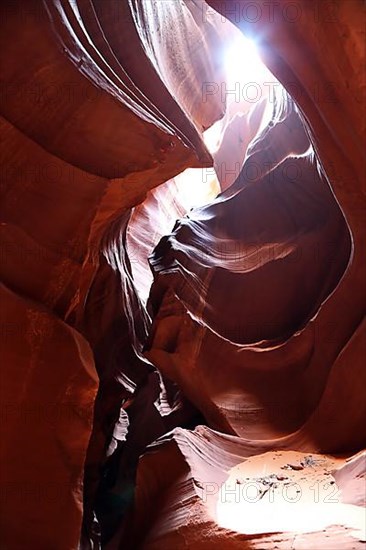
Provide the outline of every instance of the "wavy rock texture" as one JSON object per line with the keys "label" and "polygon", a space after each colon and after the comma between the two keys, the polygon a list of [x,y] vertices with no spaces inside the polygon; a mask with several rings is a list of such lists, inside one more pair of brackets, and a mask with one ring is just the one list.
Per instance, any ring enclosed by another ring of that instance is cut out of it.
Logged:
{"label": "wavy rock texture", "polygon": [[[142,389],[138,401],[144,403],[144,382],[151,386],[149,410],[156,411],[156,425],[134,447],[134,461],[147,443],[178,424],[179,420],[165,424],[153,402],[160,392],[167,393],[154,367],[138,357],[150,320],[135,292],[127,257],[124,265],[118,261],[125,253],[119,251],[130,208],[143,200],[149,190],[171,179],[187,167],[211,166],[213,161],[202,139],[200,127],[214,123],[223,113],[223,105],[213,96],[203,108],[190,112],[190,98],[195,98],[203,78],[218,79],[220,69],[216,54],[223,41],[215,30],[215,15],[206,31],[194,21],[194,6],[179,6],[179,13],[154,13],[153,22],[171,26],[171,18],[181,17],[182,25],[175,45],[158,44],[148,51],[148,36],[142,36],[149,17],[149,7],[132,2],[46,0],[42,2],[5,1],[1,3],[2,101],[2,194],[2,279],[14,300],[24,305],[16,313],[6,301],[15,329],[8,334],[8,320],[4,321],[5,353],[10,354],[12,367],[4,370],[6,403],[34,403],[46,410],[51,401],[58,410],[58,396],[51,388],[58,383],[60,393],[75,397],[76,405],[83,409],[89,376],[71,382],[72,371],[76,377],[81,360],[72,346],[89,348],[84,336],[93,348],[94,360],[88,352],[89,375],[96,369],[100,380],[86,470],[86,519],[99,481],[101,466],[120,440],[124,441],[129,422],[123,407],[138,387]],[[80,535],[84,459],[92,429],[90,408],[86,421],[78,424],[71,415],[63,429],[67,453],[58,441],[58,428],[49,423],[38,434],[37,419],[32,417],[24,448],[30,466],[22,469],[14,458],[17,434],[24,432],[23,415],[15,416],[9,426],[5,421],[2,433],[5,484],[17,484],[6,505],[6,546],[21,549],[27,544],[39,548],[76,548]],[[24,491],[52,481],[61,485],[57,499],[40,498],[36,513],[24,501]],[[173,95],[168,53],[175,51],[186,83],[178,95]],[[34,311],[34,349],[20,350],[26,308]],[[200,51],[200,60],[193,71],[188,68],[193,46]],[[93,405],[97,381],[93,373],[93,392],[88,394],[88,408]],[[17,381],[24,377],[24,389],[18,397]],[[136,321],[133,339],[128,322],[132,316]],[[187,25],[192,36],[189,44],[183,37]],[[56,529],[57,517],[60,524],[66,519],[67,529]],[[14,525],[26,525],[23,534]]]}
{"label": "wavy rock texture", "polygon": [[[365,529],[364,509],[360,498],[354,496],[364,492],[365,452],[348,459],[304,452],[281,450],[266,452],[264,445],[244,441],[240,438],[225,435],[199,426],[195,431],[177,429],[154,444],[140,462],[137,478],[135,516],[130,519],[123,541],[123,548],[169,549],[193,548],[203,550],[215,547],[234,549],[240,548],[251,549],[315,549],[345,548],[360,549],[364,547]],[[352,486],[352,499],[345,492],[341,479],[347,487]],[[109,549],[122,547],[112,542]]]}
{"label": "wavy rock texture", "polygon": [[[214,427],[259,439],[267,439],[297,431],[299,440],[307,437],[331,450],[363,443],[360,427],[366,415],[361,396],[351,390],[348,399],[355,403],[348,412],[349,428],[331,433],[328,426],[322,426],[321,417],[312,423],[311,415],[320,407],[336,408],[340,397],[345,398],[348,375],[342,365],[361,343],[361,324],[364,313],[364,294],[361,282],[365,267],[361,229],[364,210],[361,163],[357,150],[345,151],[349,139],[333,158],[334,171],[325,177],[330,149],[337,150],[340,137],[337,132],[344,113],[340,109],[335,112],[333,103],[298,103],[305,113],[298,112],[292,101],[282,98],[275,102],[272,124],[250,145],[240,176],[232,187],[211,205],[195,211],[176,224],[174,232],[159,243],[152,260],[155,276],[151,297],[155,318],[148,357],[168,376],[177,381]],[[282,75],[278,59],[281,41],[274,30],[284,28],[284,38],[289,31],[282,18],[271,24],[262,18],[259,26],[262,43],[273,41],[272,64],[278,77]],[[303,49],[314,51],[315,58],[321,62],[321,41],[316,28]],[[302,89],[311,86],[316,77],[309,66],[302,76]],[[302,123],[303,117],[322,163],[312,154]],[[350,3],[349,12],[341,5],[340,14],[351,27],[354,4]],[[332,388],[332,403],[324,390],[333,378],[337,381],[339,398]],[[352,361],[352,376],[363,376],[360,360]],[[350,131],[362,142],[363,130],[359,121]],[[304,40],[304,30],[300,24],[290,29],[299,33],[298,39]],[[330,69],[328,65],[319,79],[325,87]],[[341,24],[329,28],[336,41]],[[351,65],[348,82],[359,90],[358,78],[352,81]],[[324,121],[319,129],[321,140],[316,133],[320,110]],[[341,104],[341,87],[334,97],[335,104]],[[347,183],[336,179],[348,172]],[[286,66],[288,78],[296,75]],[[341,204],[347,224],[335,199]],[[253,413],[263,418],[253,422]],[[335,313],[339,307],[343,313],[341,318]],[[357,40],[357,27],[352,36]]]}
{"label": "wavy rock texture", "polygon": [[[6,548],[79,548],[140,548],[359,548],[362,544],[361,507],[364,503],[364,455],[354,453],[364,448],[365,262],[364,146],[365,142],[364,13],[361,1],[274,3],[241,1],[60,0],[1,2],[2,102],[2,252],[4,365],[1,385],[3,409],[1,444],[3,543]],[[258,103],[224,101],[221,93],[201,93],[223,88],[223,51],[241,31],[253,38],[270,72],[270,85]],[[224,503],[223,484],[244,486],[249,480],[260,497],[253,512],[246,498]],[[288,523],[289,503],[282,498],[287,484],[300,486],[299,517]],[[209,204],[191,209],[194,186],[201,186]],[[202,132],[210,127],[220,134],[211,155]],[[339,501],[317,509],[315,495],[323,504],[335,484]],[[280,498],[276,516],[270,498]],[[300,518],[311,518],[311,533]]]}
{"label": "wavy rock texture", "polygon": [[[152,305],[157,314],[149,357],[167,375],[177,381],[194,402],[206,413],[204,402],[209,400],[211,415],[217,407],[216,427],[227,428],[219,419],[222,414],[234,433],[260,438],[266,438],[277,425],[280,434],[296,427],[313,409],[323,390],[326,379],[320,377],[320,367],[311,364],[314,359],[314,349],[322,339],[316,319],[320,307],[337,285],[347,266],[351,251],[350,232],[327,184],[319,172],[312,152],[306,153],[310,145],[292,101],[288,97],[285,103],[279,102],[271,126],[258,138],[250,149],[240,175],[234,185],[211,205],[192,212],[177,224],[172,235],[161,240],[154,253],[152,264],[157,275],[151,296]],[[248,415],[264,415],[263,421],[247,422],[245,408]],[[266,410],[269,406],[273,409],[266,435]],[[311,385],[311,392],[304,392],[307,383]],[[338,342],[334,340],[326,344],[336,347]],[[325,370],[324,353],[321,366]]]}
{"label": "wavy rock texture", "polygon": [[[363,363],[365,354],[364,229],[365,205],[363,187],[365,130],[361,98],[364,91],[363,76],[356,69],[364,34],[361,25],[360,2],[335,3],[333,12],[327,3],[308,4],[298,3],[302,16],[295,25],[283,16],[284,3],[279,3],[270,14],[251,25],[245,17],[236,15],[235,9],[246,10],[250,3],[209,2],[256,40],[268,66],[298,103],[274,94],[274,109],[271,124],[250,143],[239,178],[213,204],[194,211],[176,224],[173,232],[158,244],[151,261],[155,278],[150,297],[154,321],[146,356],[168,377],[176,382],[214,428],[242,437],[252,456],[272,449],[294,449],[306,452],[335,452],[363,447],[366,415],[363,386],[366,378]],[[179,492],[180,477],[156,506],[161,510],[141,547],[209,547],[214,543],[230,547],[232,535],[223,534],[217,539],[197,529],[200,513],[196,508],[183,527],[181,500],[191,504],[189,493]],[[307,536],[294,542],[284,537],[281,547],[328,547],[329,541]],[[332,537],[331,547],[361,544],[329,529],[326,538]],[[196,457],[189,466],[191,473],[203,448],[198,441]],[[143,521],[144,513],[137,503],[134,521]],[[338,55],[326,57],[330,42]],[[266,543],[272,548],[277,541],[270,537]],[[264,15],[267,3],[258,3]],[[167,487],[164,478],[156,486]],[[249,541],[247,547],[256,547],[256,541]],[[343,66],[341,82],[336,78]],[[140,478],[142,495],[145,480]],[[190,524],[192,535],[185,535]]]}

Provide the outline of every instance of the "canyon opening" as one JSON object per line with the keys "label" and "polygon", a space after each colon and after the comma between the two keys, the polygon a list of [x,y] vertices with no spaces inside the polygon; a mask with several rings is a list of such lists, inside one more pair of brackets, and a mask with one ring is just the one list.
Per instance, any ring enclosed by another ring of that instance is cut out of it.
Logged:
{"label": "canyon opening", "polygon": [[9,550],[237,550],[356,550],[366,547],[366,517],[365,228],[366,121],[365,4],[360,0],[5,0],[1,1],[2,132],[1,241],[1,509],[0,547]]}

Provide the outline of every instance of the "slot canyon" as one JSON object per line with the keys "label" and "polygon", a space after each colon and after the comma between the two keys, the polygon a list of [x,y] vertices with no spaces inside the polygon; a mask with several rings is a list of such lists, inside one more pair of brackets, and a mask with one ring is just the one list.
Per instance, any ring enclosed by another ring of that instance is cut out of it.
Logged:
{"label": "slot canyon", "polygon": [[366,411],[365,328],[366,21],[364,0],[1,0],[1,323],[0,548],[6,550],[357,550],[366,546]]}

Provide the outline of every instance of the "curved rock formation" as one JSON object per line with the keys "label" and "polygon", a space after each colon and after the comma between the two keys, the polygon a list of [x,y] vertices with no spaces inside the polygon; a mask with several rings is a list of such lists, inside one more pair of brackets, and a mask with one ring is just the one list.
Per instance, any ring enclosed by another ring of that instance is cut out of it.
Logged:
{"label": "curved rock formation", "polygon": [[[215,427],[259,439],[290,433],[309,420],[316,432],[306,436],[327,443],[328,451],[363,443],[360,427],[365,419],[365,409],[350,389],[349,399],[356,399],[357,405],[350,410],[348,430],[330,435],[327,423],[312,424],[309,418],[319,404],[332,368],[338,374],[343,354],[351,353],[353,334],[361,322],[364,312],[364,288],[355,294],[365,268],[361,230],[363,211],[361,158],[355,150],[345,153],[347,141],[334,157],[334,172],[327,171],[330,149],[339,149],[339,121],[333,112],[333,104],[302,101],[294,95],[305,115],[299,115],[291,100],[277,102],[272,124],[251,145],[239,178],[229,190],[208,207],[194,212],[178,224],[171,236],[161,241],[154,254],[153,265],[156,275],[151,297],[156,320],[148,357],[168,376],[177,381]],[[274,25],[263,18],[258,23],[263,51],[271,44],[271,67],[286,87],[295,75],[287,65],[285,69],[279,64],[282,42],[290,31],[282,17]],[[315,75],[309,71],[302,75],[300,91],[304,92],[314,84]],[[321,59],[317,32],[306,47]],[[306,153],[309,143],[302,127],[303,120],[318,154]],[[342,7],[342,16],[351,29],[353,13],[351,4],[348,12]],[[331,190],[342,205],[352,236],[352,245],[346,223]],[[363,130],[359,123],[351,128],[362,144]],[[352,363],[353,376],[361,375],[361,366],[356,362]],[[283,27],[284,31],[277,43],[271,34]],[[328,65],[320,83],[326,86],[326,77],[331,69]],[[335,322],[336,312],[340,306],[344,315]],[[252,414],[263,416],[262,421],[250,421]],[[333,100],[341,104],[341,87]],[[317,138],[319,110],[323,121]],[[304,28],[297,24],[298,34],[303,39]],[[337,39],[338,26],[329,28]],[[359,90],[358,77],[351,83]],[[347,182],[337,179],[347,173]],[[358,38],[355,28],[352,40]]]}
{"label": "curved rock formation", "polygon": [[[1,285],[1,301],[4,312],[1,316],[1,325],[3,370],[0,384],[2,416],[1,471],[2,484],[1,497],[1,537],[3,546],[9,548],[23,548],[30,545],[40,548],[76,548],[80,537],[82,514],[81,504],[85,455],[92,425],[94,402],[98,385],[98,379],[90,346],[80,334],[39,304],[20,296]],[[61,529],[60,517],[64,523],[61,537],[57,536]]]}
{"label": "curved rock formation", "polygon": [[[324,388],[326,373],[321,377],[320,368],[326,369],[325,358],[322,353],[322,365],[312,363],[316,346],[321,345],[322,335],[316,325],[319,309],[338,284],[349,262],[351,247],[349,232],[343,217],[325,180],[319,173],[308,139],[291,99],[276,106],[272,125],[259,136],[251,147],[239,176],[234,185],[211,205],[191,213],[177,224],[172,235],[160,241],[151,261],[157,275],[151,296],[152,308],[158,312],[149,357],[162,372],[176,381],[205,414],[212,414],[217,407],[215,427],[228,428],[218,420],[223,413],[233,433],[258,438],[266,438],[265,424],[278,425],[279,433],[286,433],[286,425],[294,429],[313,408]],[[236,428],[227,418],[234,414]],[[255,422],[246,419],[246,408],[250,419],[256,414]],[[203,404],[208,400],[211,404],[208,412]],[[339,346],[334,339],[327,348]],[[307,384],[311,385],[311,392],[303,392]],[[271,419],[266,419],[266,409],[270,410]],[[264,414],[263,424],[258,420]]]}
{"label": "curved rock formation", "polygon": [[[365,424],[365,253],[364,147],[365,143],[364,10],[360,0],[273,2],[241,0],[156,0],[29,0],[9,0],[1,3],[3,177],[1,223],[4,366],[2,372],[2,541],[6,548],[19,549],[178,548],[361,548],[364,468]],[[242,33],[253,39],[270,72],[269,81],[255,83],[263,92],[258,102],[225,98],[224,51]],[[311,519],[311,533],[301,520],[288,523],[288,485],[300,487],[299,512]],[[250,517],[247,498],[226,502],[227,486],[249,485],[256,490],[255,509]],[[341,491],[334,506],[316,508],[315,495],[324,502],[333,486]],[[282,517],[270,512],[280,491]],[[215,147],[209,149],[209,129],[220,134]],[[199,206],[193,197],[195,185],[202,189]]]}
{"label": "curved rock formation", "polygon": [[[61,334],[70,328],[65,322],[82,332],[93,348],[100,384],[95,412],[92,445],[98,456],[95,468],[99,471],[112,435],[119,432],[114,426],[122,405],[141,378],[146,379],[150,370],[137,357],[129,341],[123,303],[110,311],[106,303],[96,312],[98,319],[85,318],[91,310],[95,288],[101,288],[107,279],[113,300],[122,291],[112,284],[113,273],[119,273],[115,282],[126,277],[123,266],[107,263],[103,255],[104,248],[117,239],[130,208],[143,200],[148,190],[168,180],[189,166],[208,166],[213,162],[200,134],[201,120],[180,107],[180,103],[196,95],[203,77],[216,78],[218,74],[213,67],[202,76],[199,70],[188,72],[184,93],[174,96],[162,77],[162,69],[169,76],[169,68],[157,61],[153,55],[166,55],[166,44],[155,52],[149,52],[136,20],[136,4],[131,3],[48,1],[42,2],[3,2],[1,6],[3,26],[1,36],[2,68],[2,114],[1,129],[5,145],[2,149],[3,180],[2,219],[2,281],[27,311],[30,299],[36,311],[45,309],[44,316],[58,315],[60,338],[48,338],[47,323],[35,321],[35,339],[52,348],[44,356],[43,347],[35,346],[30,363],[26,358],[30,353],[27,347],[18,359],[17,335],[23,331],[23,314],[4,321],[5,351],[11,353],[13,368],[5,371],[5,408],[18,402],[17,379],[26,375],[21,403],[36,402],[42,412],[50,399],[57,411],[60,406],[45,381],[61,379],[59,392],[69,392],[69,371],[60,370],[59,361],[66,361],[69,369],[78,364],[77,356],[71,362],[72,346]],[[25,539],[38,548],[75,547],[80,533],[83,463],[91,428],[90,424],[77,426],[70,418],[70,463],[66,458],[65,470],[74,480],[59,492],[59,501],[52,506],[47,496],[39,498],[37,516],[29,516],[29,509],[23,504],[23,489],[13,491],[5,520],[6,545],[23,549]],[[38,487],[42,467],[47,462],[47,472],[58,472],[60,460],[64,460],[62,447],[48,458],[43,438],[51,443],[57,432],[37,430],[37,417],[29,416],[29,452],[34,458],[29,484]],[[116,357],[100,359],[98,336],[109,346],[110,327],[121,319],[125,354],[135,365],[131,383],[119,363],[115,372]],[[11,441],[15,434],[23,430],[22,415],[14,417],[10,433],[5,422],[2,438],[6,445],[2,459],[5,485],[17,481],[23,487]],[[60,507],[68,507],[71,528],[51,544],[50,539]],[[222,115],[222,105],[213,97],[199,112],[208,126]],[[211,31],[200,62],[209,67],[208,53],[220,46],[220,38]],[[180,12],[193,23],[192,34],[201,45],[206,34],[195,23],[190,9],[181,7]],[[88,386],[85,379],[79,388],[75,379],[76,402],[83,408],[82,390]],[[182,41],[177,45],[182,64],[190,54],[189,45],[182,51]],[[75,332],[78,345],[87,348],[88,344],[81,334]],[[25,525],[23,535],[13,528],[15,523]],[[14,337],[9,338],[8,323],[15,326]],[[95,392],[89,395],[88,407],[93,404]],[[36,382],[43,393],[34,394]],[[78,478],[71,467],[74,462],[78,469]],[[86,459],[93,471],[94,459]],[[90,372],[95,368],[89,356]],[[165,432],[163,427],[152,438]],[[41,481],[47,486],[48,474]],[[108,402],[111,386],[114,393]],[[57,353],[56,365],[51,357]],[[125,39],[120,42],[122,28]]]}
{"label": "curved rock formation", "polygon": [[[232,187],[209,206],[192,212],[175,226],[173,233],[160,242],[152,259],[155,278],[150,301],[155,320],[146,356],[168,377],[174,380],[203,413],[211,427],[243,437],[250,455],[274,449],[333,452],[361,448],[365,443],[363,430],[366,414],[363,386],[365,381],[364,292],[365,261],[364,252],[364,156],[361,151],[365,142],[364,119],[356,115],[363,109],[360,99],[364,85],[351,52],[358,51],[363,37],[361,27],[356,24],[358,2],[335,3],[339,20],[332,20],[329,5],[317,3],[317,22],[309,4],[299,3],[303,16],[297,25],[289,25],[281,11],[285,7],[279,3],[272,16],[262,17],[253,25],[244,17],[237,18],[228,2],[210,2],[247,32],[258,38],[259,46],[269,67],[291,94],[299,109],[299,114],[290,100],[276,103],[272,125],[254,140],[248,150],[240,175]],[[180,520],[184,502],[191,504],[189,493],[185,493],[180,474],[169,481],[161,480],[157,484],[164,494],[162,508],[141,547],[210,547],[213,543],[231,547],[229,534],[212,534],[211,526],[202,534],[198,526],[200,513],[196,508],[185,527]],[[329,530],[332,547],[356,544]],[[328,542],[306,537],[295,546],[314,547]],[[331,36],[338,58],[327,59],[324,54]],[[135,521],[143,521],[144,513],[137,501]],[[202,447],[198,442],[196,456],[189,465],[194,470]],[[338,86],[339,65],[348,68]],[[249,2],[236,2],[235,9],[246,10]],[[250,533],[250,526],[242,519],[243,532]],[[329,35],[320,25],[320,21],[328,24]],[[325,96],[314,96],[316,86]],[[345,36],[343,52],[337,46]],[[312,57],[312,65],[307,64],[305,55]],[[289,44],[299,44],[299,48],[290,49]],[[256,547],[256,542],[251,540],[248,547]],[[266,3],[258,3],[264,11]]]}
{"label": "curved rock formation", "polygon": [[[306,549],[350,548],[359,549],[364,547],[365,518],[362,500],[354,496],[363,492],[365,469],[365,452],[348,459],[304,452],[279,450],[272,452],[263,452],[260,445],[222,434],[200,426],[195,431],[177,429],[165,438],[161,438],[141,460],[137,476],[135,516],[129,519],[128,527],[123,537],[123,548],[164,549],[169,548],[207,550],[216,546],[231,549]],[[352,497],[346,496],[341,478],[347,487],[352,486]],[[113,542],[107,549],[122,548]]]}

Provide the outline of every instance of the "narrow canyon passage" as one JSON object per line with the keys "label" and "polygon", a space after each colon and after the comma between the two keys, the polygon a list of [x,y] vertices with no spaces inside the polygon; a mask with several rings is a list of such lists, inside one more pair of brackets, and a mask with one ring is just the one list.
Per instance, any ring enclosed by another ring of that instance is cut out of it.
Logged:
{"label": "narrow canyon passage", "polygon": [[230,0],[7,0],[1,3],[2,119],[1,282],[1,510],[0,546],[10,550],[235,549],[327,550],[364,548],[366,542],[365,361],[365,177],[366,123],[365,8],[362,0],[267,1]]}

